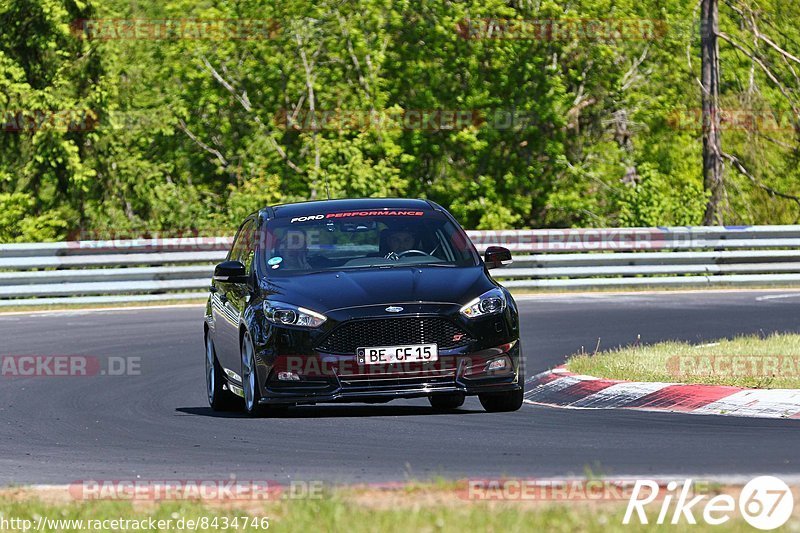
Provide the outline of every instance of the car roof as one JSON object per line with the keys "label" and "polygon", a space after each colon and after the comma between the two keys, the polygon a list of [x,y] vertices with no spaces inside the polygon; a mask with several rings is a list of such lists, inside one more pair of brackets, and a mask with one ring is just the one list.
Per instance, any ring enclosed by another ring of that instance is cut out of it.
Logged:
{"label": "car roof", "polygon": [[434,210],[434,206],[426,200],[420,199],[390,198],[362,198],[360,199],[342,199],[311,201],[277,205],[269,208],[269,218],[298,217],[336,212],[360,210],[395,209]]}

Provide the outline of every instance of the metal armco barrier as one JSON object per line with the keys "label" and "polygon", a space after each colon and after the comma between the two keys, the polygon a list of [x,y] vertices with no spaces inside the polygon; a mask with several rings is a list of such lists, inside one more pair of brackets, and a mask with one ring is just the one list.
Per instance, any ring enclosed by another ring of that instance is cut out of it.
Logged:
{"label": "metal armco barrier", "polygon": [[[514,252],[514,265],[491,272],[504,286],[516,289],[587,289],[609,287],[689,287],[718,285],[739,286],[800,284],[800,226],[783,226],[625,228],[469,231],[469,235],[481,253],[490,245],[506,246]],[[232,239],[228,237],[81,241],[0,245],[0,306],[65,303],[106,303],[205,298],[214,264],[224,259]]]}

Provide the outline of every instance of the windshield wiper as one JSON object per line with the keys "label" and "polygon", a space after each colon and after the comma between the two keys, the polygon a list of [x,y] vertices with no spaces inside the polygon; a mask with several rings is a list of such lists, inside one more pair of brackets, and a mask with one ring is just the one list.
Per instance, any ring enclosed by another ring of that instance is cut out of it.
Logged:
{"label": "windshield wiper", "polygon": [[449,263],[421,263],[419,264],[414,266],[429,266],[446,267],[453,268],[457,266],[457,265]]}
{"label": "windshield wiper", "polygon": [[445,263],[382,263],[378,264],[357,265],[349,266],[343,266],[326,268],[325,271],[340,270],[352,270],[370,268],[395,268],[402,267],[415,268],[425,266],[433,266],[453,268],[457,266],[457,265]]}

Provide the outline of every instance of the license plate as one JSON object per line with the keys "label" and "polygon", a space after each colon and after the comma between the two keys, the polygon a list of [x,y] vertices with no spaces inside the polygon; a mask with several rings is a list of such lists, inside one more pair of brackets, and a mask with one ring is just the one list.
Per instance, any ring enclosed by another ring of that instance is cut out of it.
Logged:
{"label": "license plate", "polygon": [[359,364],[385,364],[415,362],[432,362],[438,360],[438,348],[436,344],[422,344],[418,345],[387,346],[377,347],[368,347],[358,348],[357,353],[357,360]]}

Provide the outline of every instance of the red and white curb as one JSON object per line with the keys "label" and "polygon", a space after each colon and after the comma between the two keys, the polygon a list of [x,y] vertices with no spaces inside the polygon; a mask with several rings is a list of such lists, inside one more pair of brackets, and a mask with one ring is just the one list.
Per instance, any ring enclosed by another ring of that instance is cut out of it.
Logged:
{"label": "red and white curb", "polygon": [[603,379],[592,376],[573,374],[561,366],[532,377],[527,383],[525,403],[577,409],[620,409],[767,418],[789,418],[800,419],[800,389],[747,389],[738,387],[695,384],[685,384],[650,382],[636,382]]}

